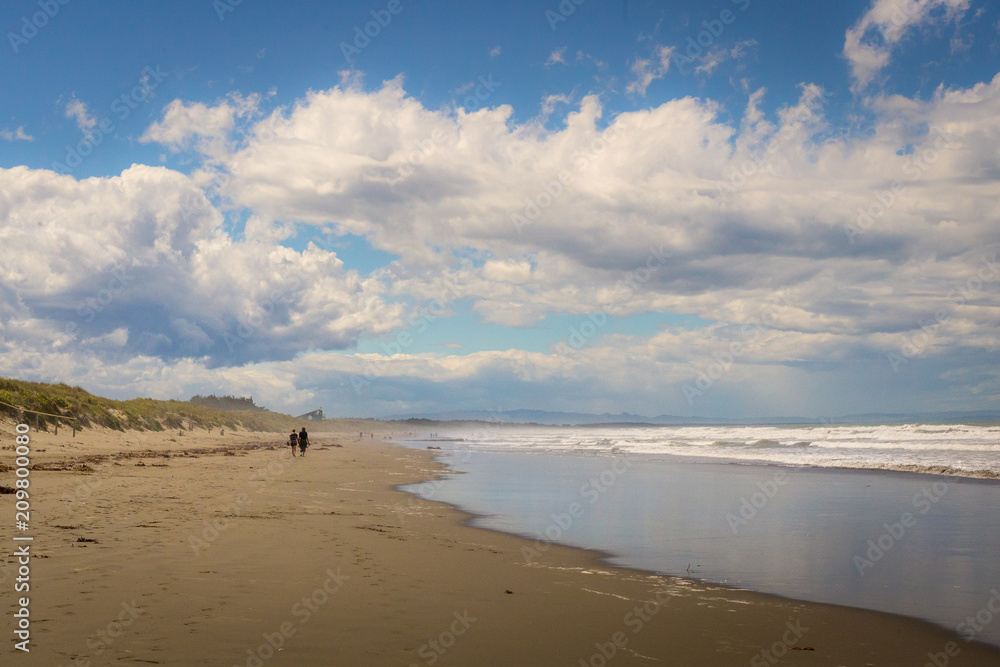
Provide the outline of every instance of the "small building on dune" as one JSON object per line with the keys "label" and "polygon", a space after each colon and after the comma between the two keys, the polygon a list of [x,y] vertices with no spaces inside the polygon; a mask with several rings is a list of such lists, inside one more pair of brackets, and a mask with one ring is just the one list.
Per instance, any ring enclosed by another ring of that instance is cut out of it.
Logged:
{"label": "small building on dune", "polygon": [[322,408],[297,416],[296,419],[299,419],[316,422],[322,421],[324,417]]}

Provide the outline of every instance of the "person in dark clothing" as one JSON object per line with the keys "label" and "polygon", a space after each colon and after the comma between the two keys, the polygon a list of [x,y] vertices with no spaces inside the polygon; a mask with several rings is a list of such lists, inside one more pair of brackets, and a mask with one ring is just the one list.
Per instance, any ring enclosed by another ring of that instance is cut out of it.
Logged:
{"label": "person in dark clothing", "polygon": [[300,452],[300,456],[304,456],[304,454],[309,443],[309,436],[304,426],[301,431],[298,435],[299,447]]}
{"label": "person in dark clothing", "polygon": [[299,437],[297,433],[293,429],[289,437],[289,444],[294,458],[296,447],[299,443]]}

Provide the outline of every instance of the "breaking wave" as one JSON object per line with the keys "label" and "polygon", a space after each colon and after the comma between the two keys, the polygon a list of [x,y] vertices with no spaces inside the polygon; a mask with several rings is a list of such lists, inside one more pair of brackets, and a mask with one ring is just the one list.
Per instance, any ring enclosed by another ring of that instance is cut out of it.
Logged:
{"label": "breaking wave", "polygon": [[1000,479],[1000,428],[995,425],[947,425],[905,424],[901,425],[797,426],[570,427],[532,427],[514,428],[467,440],[469,448],[603,455],[613,454],[679,456],[743,463],[901,471],[928,474]]}

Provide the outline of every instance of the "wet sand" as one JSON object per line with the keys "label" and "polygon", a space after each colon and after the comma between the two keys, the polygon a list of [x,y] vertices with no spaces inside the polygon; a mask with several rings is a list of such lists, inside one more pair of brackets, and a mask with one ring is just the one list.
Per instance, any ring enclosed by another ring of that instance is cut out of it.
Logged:
{"label": "wet sand", "polygon": [[[171,434],[139,434],[108,444],[107,434],[88,432],[73,441],[62,430],[59,436],[40,433],[33,443],[36,462],[55,469],[32,471],[31,653],[17,652],[10,641],[4,649],[4,664],[43,665],[575,665],[922,665],[926,664],[985,665],[1000,665],[1000,650],[975,644],[920,621],[867,611],[801,602],[610,567],[594,552],[554,546],[525,559],[531,541],[466,525],[469,516],[446,505],[412,497],[393,488],[445,474],[427,451],[414,451],[351,434],[317,434],[306,458],[292,458],[280,435],[185,435],[184,443],[170,442]],[[13,600],[13,549],[0,565],[0,584],[6,600]],[[0,445],[13,444],[12,423],[0,427]],[[12,638],[14,605],[5,603],[5,623]],[[12,517],[13,496],[2,495],[0,502]],[[13,465],[13,451],[3,448],[1,462]],[[0,471],[0,484],[11,485],[13,472]],[[3,531],[8,546],[13,529]]]}
{"label": "wet sand", "polygon": [[[613,564],[804,600],[856,607],[924,619],[945,628],[974,633],[977,639],[1000,647],[1000,624],[991,618],[1000,608],[1000,532],[991,529],[1000,513],[1000,486],[996,481],[899,472],[738,464],[665,455],[582,455],[470,449],[463,443],[445,443],[440,458],[450,469],[469,474],[449,475],[447,482],[423,482],[414,489],[419,495],[483,515],[474,525],[568,545],[614,552]],[[577,517],[566,516],[573,502],[578,508]],[[427,443],[399,442],[423,450]],[[984,622],[966,619],[981,612]]]}

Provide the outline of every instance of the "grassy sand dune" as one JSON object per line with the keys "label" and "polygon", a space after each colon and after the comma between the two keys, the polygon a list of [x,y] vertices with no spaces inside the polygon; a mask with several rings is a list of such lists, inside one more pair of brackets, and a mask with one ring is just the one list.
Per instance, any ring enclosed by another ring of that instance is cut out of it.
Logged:
{"label": "grassy sand dune", "polygon": [[[82,428],[101,427],[118,431],[136,430],[156,432],[185,429],[216,429],[220,428],[257,432],[287,432],[306,423],[312,430],[319,431],[372,427],[376,420],[351,419],[305,422],[292,416],[263,409],[237,410],[220,410],[188,401],[139,398],[121,401],[96,396],[81,388],[62,384],[39,383],[0,377],[0,416],[19,417],[25,410],[24,417],[31,426],[39,430],[47,430],[57,423],[66,426],[76,423]],[[40,412],[59,417],[39,415],[29,411]]]}

